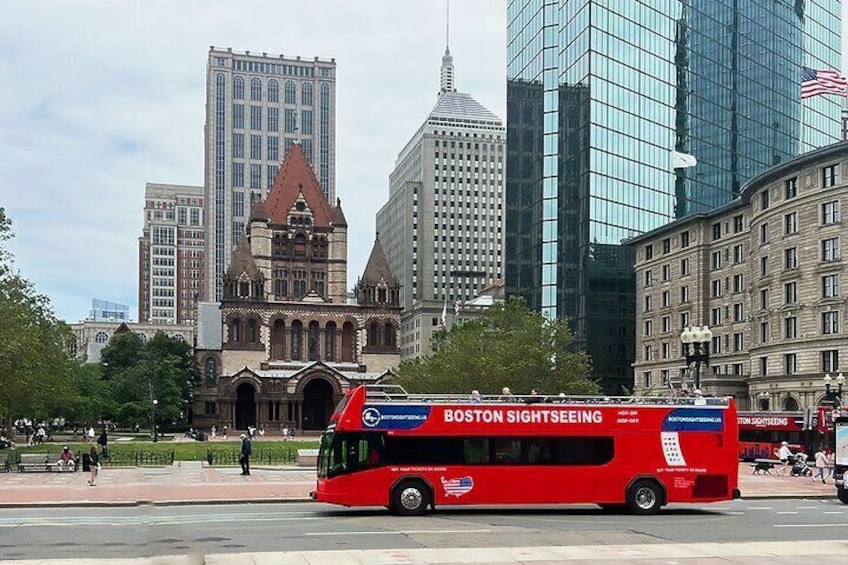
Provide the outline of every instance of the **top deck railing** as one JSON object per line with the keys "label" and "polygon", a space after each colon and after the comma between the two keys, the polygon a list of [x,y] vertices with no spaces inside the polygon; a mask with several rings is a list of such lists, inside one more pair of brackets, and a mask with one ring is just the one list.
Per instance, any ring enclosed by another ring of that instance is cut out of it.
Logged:
{"label": "top deck railing", "polygon": [[365,385],[367,402],[380,403],[419,404],[425,403],[438,404],[461,404],[465,405],[486,404],[576,404],[611,405],[670,406],[679,405],[702,406],[729,406],[731,397],[710,397],[678,396],[656,397],[566,395],[561,393],[557,395],[518,395],[436,394],[409,394],[401,385],[379,384],[377,385]]}

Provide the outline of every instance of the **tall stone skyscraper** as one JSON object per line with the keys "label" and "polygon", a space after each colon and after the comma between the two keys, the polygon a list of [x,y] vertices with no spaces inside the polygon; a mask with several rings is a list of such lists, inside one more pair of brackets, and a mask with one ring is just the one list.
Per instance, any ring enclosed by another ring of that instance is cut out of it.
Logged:
{"label": "tall stone skyscraper", "polygon": [[205,206],[207,222],[206,249],[206,300],[217,301],[222,297],[224,275],[233,250],[244,233],[252,202],[265,196],[275,177],[282,158],[293,143],[299,143],[329,201],[335,199],[335,60],[288,58],[283,56],[215,49],[211,47],[208,58],[205,139]]}
{"label": "tall stone skyscraper", "polygon": [[593,359],[594,374],[611,394],[633,384],[635,294],[632,253],[620,243],[683,216],[713,209],[732,201],[751,177],[802,152],[840,139],[840,99],[829,95],[800,99],[801,69],[840,69],[840,3],[836,0],[741,2],[734,0],[632,0],[617,2],[594,0],[507,0],[507,150],[505,275],[508,295],[523,295],[531,306],[552,318],[565,318]]}
{"label": "tall stone skyscraper", "polygon": [[400,279],[402,307],[401,352],[403,358],[417,357],[429,353],[431,332],[444,323],[444,311],[452,311],[457,304],[473,298],[502,274],[503,235],[504,127],[502,121],[470,96],[456,91],[453,59],[447,46],[441,64],[441,83],[436,105],[400,153],[390,176],[389,200],[377,213],[377,229],[391,271]]}

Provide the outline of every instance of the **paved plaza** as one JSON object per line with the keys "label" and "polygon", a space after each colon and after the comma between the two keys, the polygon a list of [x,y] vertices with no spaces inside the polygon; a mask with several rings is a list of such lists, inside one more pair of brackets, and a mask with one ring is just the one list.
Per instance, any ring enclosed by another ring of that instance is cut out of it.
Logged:
{"label": "paved plaza", "polygon": [[[315,485],[315,471],[310,468],[253,466],[251,476],[241,476],[238,467],[214,467],[198,462],[184,462],[164,467],[103,468],[94,488],[87,485],[88,472],[52,472],[0,473],[0,507],[39,505],[43,506],[169,504],[204,503],[306,501]],[[749,464],[740,463],[740,488],[743,498],[794,497],[836,497],[835,489],[832,483],[824,484],[812,482],[809,478],[759,474],[754,475]]]}

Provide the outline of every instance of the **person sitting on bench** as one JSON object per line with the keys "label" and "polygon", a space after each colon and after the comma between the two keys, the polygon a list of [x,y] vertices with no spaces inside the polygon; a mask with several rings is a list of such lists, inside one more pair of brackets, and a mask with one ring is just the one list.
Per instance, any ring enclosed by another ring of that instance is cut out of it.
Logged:
{"label": "person sitting on bench", "polygon": [[75,471],[75,463],[76,465],[74,454],[72,450],[70,450],[68,446],[65,446],[61,454],[57,463],[61,472],[67,469],[71,471]]}

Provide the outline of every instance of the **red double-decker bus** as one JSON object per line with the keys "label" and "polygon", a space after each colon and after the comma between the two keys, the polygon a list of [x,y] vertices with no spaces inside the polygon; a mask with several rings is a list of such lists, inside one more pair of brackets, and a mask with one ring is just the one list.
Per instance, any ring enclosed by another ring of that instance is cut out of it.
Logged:
{"label": "red double-decker bus", "polygon": [[775,452],[780,448],[782,441],[787,441],[792,451],[801,451],[812,453],[808,448],[807,434],[804,429],[805,417],[803,412],[739,412],[738,416],[739,430],[739,460],[750,461],[761,458],[768,459],[776,459]]}
{"label": "red double-decker bus", "polygon": [[384,506],[401,515],[421,515],[429,507],[466,504],[506,505],[511,504],[593,503],[609,509],[629,509],[635,513],[650,514],[669,503],[721,501],[738,496],[737,415],[733,399],[708,399],[707,405],[653,399],[611,398],[510,398],[484,397],[476,402],[459,397],[410,395],[398,387],[359,387],[345,395],[322,438],[319,452],[317,489],[311,494],[315,500],[349,506]]}

